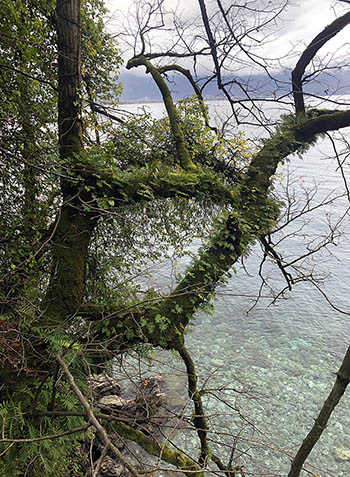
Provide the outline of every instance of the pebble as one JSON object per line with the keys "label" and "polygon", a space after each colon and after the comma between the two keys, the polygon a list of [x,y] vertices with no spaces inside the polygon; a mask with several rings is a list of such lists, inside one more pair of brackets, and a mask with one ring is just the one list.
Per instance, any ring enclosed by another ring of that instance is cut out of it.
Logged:
{"label": "pebble", "polygon": [[334,454],[335,458],[339,461],[350,461],[350,449],[339,448],[335,448],[334,450]]}

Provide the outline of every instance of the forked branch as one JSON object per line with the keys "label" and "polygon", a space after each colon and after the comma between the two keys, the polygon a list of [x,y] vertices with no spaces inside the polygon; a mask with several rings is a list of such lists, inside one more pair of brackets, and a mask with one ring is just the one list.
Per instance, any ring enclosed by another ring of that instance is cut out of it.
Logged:
{"label": "forked branch", "polygon": [[185,141],[184,135],[179,122],[178,113],[175,106],[169,89],[161,75],[160,71],[147,59],[143,55],[132,58],[128,62],[126,68],[129,69],[142,65],[146,67],[146,72],[151,74],[161,93],[168,115],[171,129],[178,157],[181,167],[186,170],[194,170],[196,168],[191,159]]}

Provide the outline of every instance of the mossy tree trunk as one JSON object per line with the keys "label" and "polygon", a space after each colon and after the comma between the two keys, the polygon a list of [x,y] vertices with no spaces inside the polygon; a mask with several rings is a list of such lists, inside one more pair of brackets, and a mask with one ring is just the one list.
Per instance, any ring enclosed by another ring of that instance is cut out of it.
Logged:
{"label": "mossy tree trunk", "polygon": [[83,126],[81,118],[81,67],[80,0],[57,0],[58,77],[58,124],[60,157],[63,167],[71,171],[72,179],[61,178],[61,185],[63,204],[57,218],[56,230],[52,244],[52,269],[50,282],[45,301],[46,310],[44,315],[48,325],[58,324],[76,312],[81,304],[84,291],[86,262],[89,244],[95,224],[93,215],[84,210],[82,206],[81,196],[83,192],[81,182],[73,175],[83,151]]}
{"label": "mossy tree trunk", "polygon": [[174,341],[168,340],[169,347],[176,347],[183,331],[196,311],[208,298],[215,290],[219,282],[223,280],[225,276],[240,257],[248,252],[249,247],[261,236],[269,232],[278,219],[279,213],[278,205],[269,198],[269,187],[278,166],[287,156],[294,153],[300,149],[304,150],[317,139],[317,134],[330,130],[336,130],[350,124],[350,111],[335,111],[312,118],[306,118],[301,122],[291,126],[271,137],[253,158],[247,172],[238,188],[239,190],[233,212],[229,213],[216,234],[211,240],[210,244],[188,268],[184,277],[167,299],[163,300],[160,306],[160,313],[170,319],[179,332],[173,336]]}

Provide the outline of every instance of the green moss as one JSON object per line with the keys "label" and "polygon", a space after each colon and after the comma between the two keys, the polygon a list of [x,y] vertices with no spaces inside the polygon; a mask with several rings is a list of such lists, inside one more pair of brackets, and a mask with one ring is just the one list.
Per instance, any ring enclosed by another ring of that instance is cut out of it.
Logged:
{"label": "green moss", "polygon": [[80,169],[81,181],[85,183],[91,195],[97,200],[112,197],[119,203],[130,203],[162,197],[186,196],[191,197],[205,197],[216,203],[231,203],[233,199],[233,189],[222,181],[221,177],[209,170],[203,170],[199,167],[194,171],[188,171],[155,161],[144,168],[135,167],[125,171],[117,168],[98,169],[92,160],[87,157],[79,165]]}
{"label": "green moss", "polygon": [[[179,451],[171,449],[167,446],[162,445],[150,437],[145,435],[142,431],[136,430],[123,423],[113,423],[112,427],[114,427],[115,431],[121,436],[139,444],[144,450],[150,454],[160,458],[164,461],[175,466],[186,473],[186,471],[199,471],[201,470],[197,463],[183,453]],[[196,475],[203,477],[205,473],[199,472]],[[188,474],[193,477],[192,473]]]}
{"label": "green moss", "polygon": [[57,229],[53,239],[52,249],[53,261],[50,283],[47,294],[45,298],[45,312],[42,318],[47,324],[59,323],[66,319],[77,311],[81,303],[84,291],[86,264],[86,259],[91,236],[94,226],[94,222],[90,216],[78,213],[76,209],[68,205],[62,208],[61,214],[58,220]]}
{"label": "green moss", "polygon": [[243,234],[248,233],[242,230],[240,221],[235,213],[231,213],[226,216],[218,227],[217,232],[212,239],[210,245],[203,249],[198,258],[187,270],[184,278],[172,293],[170,297],[162,302],[159,308],[159,312],[162,316],[166,316],[177,329],[184,329],[191,319],[196,310],[211,297],[219,282],[223,280],[235,261],[244,253],[244,248],[250,240],[243,238]]}

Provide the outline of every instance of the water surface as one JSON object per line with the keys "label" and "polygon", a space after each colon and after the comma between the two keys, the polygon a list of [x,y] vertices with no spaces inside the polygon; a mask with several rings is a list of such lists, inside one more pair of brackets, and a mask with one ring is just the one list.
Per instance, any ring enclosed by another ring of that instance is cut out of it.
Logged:
{"label": "water surface", "polygon": [[[261,290],[262,297],[256,302],[261,283],[259,272],[262,254],[259,246],[254,246],[244,266],[238,265],[231,279],[218,292],[213,316],[200,314],[186,337],[186,344],[195,359],[201,387],[212,390],[204,399],[211,424],[220,435],[211,437],[221,442],[220,452],[227,460],[234,446],[233,458],[244,464],[247,472],[259,472],[263,475],[286,475],[289,468],[289,458],[294,455],[317,415],[335,380],[335,373],[349,344],[349,316],[332,308],[323,295],[309,283],[301,283],[272,304],[272,297],[266,288]],[[311,244],[322,242],[331,228],[343,217],[335,245],[330,245],[309,261],[308,268],[318,277],[327,278],[318,285],[333,304],[344,312],[349,312],[350,255],[349,222],[347,215],[348,200],[343,196],[305,216],[308,223],[304,226],[301,218],[283,231],[286,238],[278,249],[289,261],[307,251]],[[289,193],[301,200],[308,199],[317,191],[312,204],[340,196],[344,191],[343,182],[335,160],[326,160],[332,153],[331,144],[322,141],[300,159],[296,155],[280,172],[284,175],[276,189],[283,191],[289,171],[294,170],[295,183]],[[318,476],[346,477],[350,475],[350,462],[337,459],[337,449],[350,450],[350,397],[348,391],[334,413],[326,430],[310,457],[308,469]],[[151,372],[163,372],[183,399],[184,372],[181,362],[160,352],[152,367]],[[284,279],[275,264],[270,263],[265,266],[264,276],[276,294],[285,286]],[[156,286],[166,289],[170,275],[169,262],[155,273]],[[189,432],[177,442],[191,452],[195,443],[195,435]],[[163,110],[161,103],[147,106],[158,118]],[[168,363],[160,366],[157,358]],[[344,173],[349,176],[349,169],[345,165]],[[137,110],[137,105],[130,105],[130,110]],[[222,108],[219,103],[210,107]],[[219,445],[213,442],[214,450]]]}

